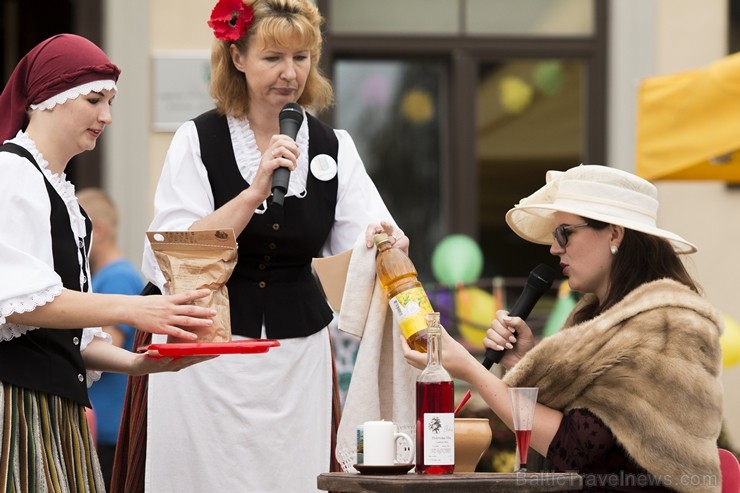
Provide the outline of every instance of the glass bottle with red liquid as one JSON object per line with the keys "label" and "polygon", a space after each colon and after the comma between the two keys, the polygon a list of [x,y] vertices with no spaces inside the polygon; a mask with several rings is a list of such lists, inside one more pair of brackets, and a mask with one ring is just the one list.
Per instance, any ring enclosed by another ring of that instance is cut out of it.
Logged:
{"label": "glass bottle with red liquid", "polygon": [[416,386],[416,472],[422,474],[452,474],[454,470],[454,383],[448,372],[444,368],[441,361],[441,331],[438,312],[432,312],[426,315],[427,325],[427,365],[417,379]]}

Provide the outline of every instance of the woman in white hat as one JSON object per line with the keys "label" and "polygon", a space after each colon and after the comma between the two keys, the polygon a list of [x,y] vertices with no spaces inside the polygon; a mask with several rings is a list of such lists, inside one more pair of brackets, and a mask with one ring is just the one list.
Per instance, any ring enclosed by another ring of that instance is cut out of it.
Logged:
{"label": "woman in white hat", "polygon": [[[657,227],[658,193],[652,184],[630,173],[599,165],[582,165],[563,172],[548,171],[546,185],[508,211],[506,221],[520,237],[536,243],[549,244],[571,288],[583,295],[561,331],[536,345],[531,330],[523,320],[499,309],[483,343],[491,350],[508,350],[500,362],[508,372],[502,380],[492,374],[448,334],[442,344],[444,365],[453,376],[469,382],[503,421],[512,427],[508,387],[539,387],[531,445],[559,470],[580,472],[587,491],[646,491],[719,492],[721,485],[716,441],[720,433],[722,413],[720,315],[701,295],[677,254],[695,252],[697,247],[675,234]],[[405,346],[405,358],[416,367],[423,367],[425,356]]]}

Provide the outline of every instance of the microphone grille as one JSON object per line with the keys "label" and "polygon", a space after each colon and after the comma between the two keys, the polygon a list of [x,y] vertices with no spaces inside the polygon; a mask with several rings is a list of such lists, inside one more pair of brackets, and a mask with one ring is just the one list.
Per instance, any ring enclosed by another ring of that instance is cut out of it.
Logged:
{"label": "microphone grille", "polygon": [[303,121],[304,115],[301,106],[296,103],[287,103],[281,110],[279,116],[279,120],[288,119],[294,120],[300,123]]}
{"label": "microphone grille", "polygon": [[540,289],[545,290],[549,289],[553,284],[556,273],[553,268],[546,264],[538,264],[530,273],[528,281],[535,283]]}

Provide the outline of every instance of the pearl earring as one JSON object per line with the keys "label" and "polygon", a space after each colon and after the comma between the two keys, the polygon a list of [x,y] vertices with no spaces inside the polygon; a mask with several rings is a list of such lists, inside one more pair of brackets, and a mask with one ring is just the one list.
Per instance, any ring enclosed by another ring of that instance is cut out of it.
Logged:
{"label": "pearl earring", "polygon": [[616,255],[618,252],[619,247],[615,244],[611,244],[613,245],[610,245],[610,251],[612,255]]}

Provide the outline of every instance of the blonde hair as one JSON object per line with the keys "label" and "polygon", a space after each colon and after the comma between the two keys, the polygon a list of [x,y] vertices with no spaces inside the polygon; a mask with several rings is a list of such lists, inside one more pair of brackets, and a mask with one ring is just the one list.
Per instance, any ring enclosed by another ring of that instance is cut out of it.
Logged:
{"label": "blonde hair", "polygon": [[79,203],[88,215],[93,223],[101,223],[105,225],[111,239],[115,241],[117,237],[118,219],[118,210],[111,197],[104,191],[98,188],[86,188],[79,191],[76,195]]}
{"label": "blonde hair", "polygon": [[254,19],[245,34],[235,42],[216,40],[211,54],[211,78],[210,92],[215,102],[217,111],[221,114],[229,114],[238,118],[246,117],[250,103],[244,74],[234,66],[230,52],[231,44],[235,45],[240,53],[246,53],[250,43],[257,42],[268,44],[275,44],[282,47],[290,45],[296,39],[310,51],[311,65],[303,93],[297,101],[300,105],[321,111],[333,103],[333,90],[330,83],[319,69],[319,64],[323,41],[320,29],[323,19],[316,6],[309,0],[257,0],[251,4],[254,11]]}

